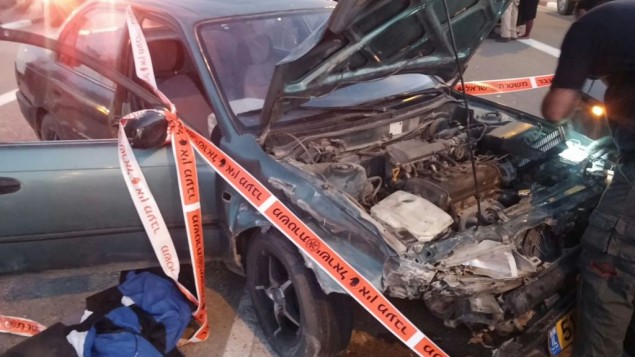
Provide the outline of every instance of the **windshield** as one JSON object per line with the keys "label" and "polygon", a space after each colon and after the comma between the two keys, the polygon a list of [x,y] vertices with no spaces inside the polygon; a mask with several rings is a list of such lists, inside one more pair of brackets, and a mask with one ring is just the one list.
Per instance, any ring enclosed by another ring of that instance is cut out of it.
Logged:
{"label": "windshield", "polygon": [[273,73],[276,64],[285,57],[303,41],[328,18],[331,12],[325,11],[309,13],[293,13],[261,18],[243,18],[231,22],[210,24],[203,26],[200,32],[200,37],[205,49],[205,54],[212,65],[224,93],[228,100],[233,111],[237,114],[248,112],[262,108]]}
{"label": "windshield", "polygon": [[[230,22],[204,24],[199,33],[206,57],[214,69],[215,75],[234,113],[244,127],[257,127],[261,125],[260,109],[262,109],[276,64],[283,59],[297,47],[314,31],[328,19],[330,11],[290,13],[258,18],[240,18]],[[394,95],[435,87],[439,84],[429,76],[418,74],[401,74],[378,80],[366,82],[339,89],[326,96],[306,102],[305,107],[320,108],[341,107],[358,105]],[[288,122],[303,116],[297,114],[281,119],[281,123]]]}

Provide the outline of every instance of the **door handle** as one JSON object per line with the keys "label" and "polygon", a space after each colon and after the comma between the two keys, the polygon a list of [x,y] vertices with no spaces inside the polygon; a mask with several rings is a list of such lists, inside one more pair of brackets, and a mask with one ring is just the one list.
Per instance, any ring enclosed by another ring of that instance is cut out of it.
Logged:
{"label": "door handle", "polygon": [[19,181],[15,179],[6,177],[0,177],[0,195],[13,193],[17,191],[21,188],[21,185]]}

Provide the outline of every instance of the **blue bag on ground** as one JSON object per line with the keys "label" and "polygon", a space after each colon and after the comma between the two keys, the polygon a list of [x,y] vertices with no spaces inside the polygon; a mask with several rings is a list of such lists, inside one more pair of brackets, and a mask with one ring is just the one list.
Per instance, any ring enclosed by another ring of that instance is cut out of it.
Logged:
{"label": "blue bag on ground", "polygon": [[82,322],[68,326],[62,323],[54,324],[42,332],[12,347],[4,353],[0,353],[0,357],[46,356],[55,357],[127,357],[131,356],[150,357],[159,356],[184,357],[175,347],[191,320],[191,316],[194,306],[184,298],[174,283],[157,270],[156,275],[148,271],[138,272],[131,271],[122,273],[121,284],[102,291],[86,298],[86,310]]}
{"label": "blue bag on ground", "polygon": [[190,305],[177,288],[171,281],[148,272],[136,273],[131,271],[117,288],[123,296],[124,305],[110,311],[92,325],[86,336],[83,353],[84,357],[151,356],[162,356],[175,348],[178,341],[190,321],[192,311]]}

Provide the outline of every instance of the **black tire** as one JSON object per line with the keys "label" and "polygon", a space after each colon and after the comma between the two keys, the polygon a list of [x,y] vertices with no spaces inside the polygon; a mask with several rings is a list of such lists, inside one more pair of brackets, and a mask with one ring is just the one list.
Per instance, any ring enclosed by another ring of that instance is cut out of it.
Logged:
{"label": "black tire", "polygon": [[576,2],[572,0],[557,0],[557,10],[560,15],[571,15],[573,12],[575,8]]}
{"label": "black tire", "polygon": [[252,239],[248,248],[246,265],[247,287],[259,321],[268,340],[275,351],[281,356],[334,356],[348,345],[352,330],[352,311],[350,297],[338,294],[326,295],[320,288],[312,271],[307,268],[296,247],[287,238],[280,236],[277,232],[257,236]]}
{"label": "black tire", "polygon": [[43,117],[40,124],[39,134],[41,141],[61,140],[60,132],[59,127],[55,118],[51,114],[47,113]]}

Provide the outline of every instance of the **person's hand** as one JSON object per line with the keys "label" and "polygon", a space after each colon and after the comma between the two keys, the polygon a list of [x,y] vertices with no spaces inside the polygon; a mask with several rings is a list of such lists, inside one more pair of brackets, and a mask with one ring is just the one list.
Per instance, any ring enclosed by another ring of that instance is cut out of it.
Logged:
{"label": "person's hand", "polygon": [[542,107],[542,113],[544,118],[554,123],[558,123],[568,118],[573,112],[579,102],[580,96],[578,90],[562,88],[551,88],[543,100]]}
{"label": "person's hand", "polygon": [[576,8],[574,16],[575,18],[575,20],[577,20],[587,12],[587,10],[578,8]]}

